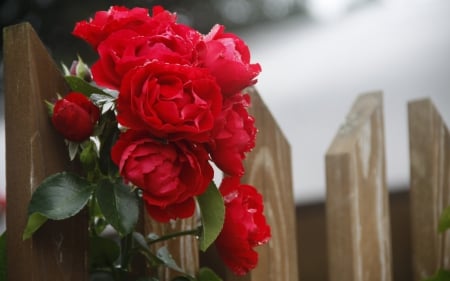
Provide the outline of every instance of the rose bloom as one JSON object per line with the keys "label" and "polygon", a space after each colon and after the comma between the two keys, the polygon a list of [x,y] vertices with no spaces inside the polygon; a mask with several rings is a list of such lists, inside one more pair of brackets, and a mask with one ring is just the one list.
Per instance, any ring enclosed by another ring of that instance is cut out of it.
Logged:
{"label": "rose bloom", "polygon": [[270,230],[263,213],[263,202],[262,195],[251,185],[240,184],[238,177],[228,177],[223,179],[220,187],[220,191],[223,196],[226,210],[223,228],[215,243],[219,255],[225,264],[237,275],[244,275],[257,266],[258,259],[258,254],[253,248],[268,242],[271,236]]}
{"label": "rose bloom", "polygon": [[93,104],[85,95],[77,92],[70,92],[69,94],[55,103],[51,120],[56,130],[64,136],[68,140],[76,142],[81,142],[89,138],[93,131],[95,125],[99,118],[100,114],[98,107]]}
{"label": "rose bloom", "polygon": [[147,132],[129,130],[121,134],[118,140],[112,148],[111,155],[113,162],[118,165],[120,173],[124,179],[141,188],[143,192],[143,198],[150,216],[161,222],[166,222],[171,219],[191,217],[195,209],[195,202],[193,197],[203,193],[212,179],[213,175],[213,170],[208,161],[207,152],[201,147],[184,142],[163,142],[150,136]]}
{"label": "rose bloom", "polygon": [[[159,60],[167,63],[186,64],[191,65],[197,62],[197,49],[203,49],[199,46],[205,43],[201,42],[202,36],[198,31],[188,26],[182,24],[176,23],[176,15],[164,10],[155,9],[153,18],[149,17],[145,23],[146,28],[144,31],[140,29],[136,30],[129,27],[125,26],[112,32],[103,40],[97,45],[97,51],[100,57],[98,61],[92,66],[93,75],[97,84],[111,88],[118,89],[123,76],[132,68],[153,60]],[[134,14],[130,12],[126,15],[131,18]]]}
{"label": "rose bloom", "polygon": [[224,33],[224,26],[220,25],[215,25],[210,32],[203,38],[206,45],[205,49],[200,54],[199,61],[199,65],[208,69],[216,78],[218,83],[221,87],[224,95],[229,96],[241,91],[246,87],[250,86],[256,83],[255,77],[260,73],[261,69],[260,64],[250,64],[250,54],[249,49],[243,40],[234,34],[230,33]]}
{"label": "rose bloom", "polygon": [[[120,6],[113,6],[107,11],[100,11],[96,12],[93,18],[89,19],[89,21],[81,21],[76,24],[72,33],[89,43],[94,49],[113,32],[126,29],[135,31],[140,34],[145,34],[149,30],[153,30],[158,25],[158,21],[155,21],[149,16],[148,9],[138,7],[130,9]],[[166,21],[172,21],[174,16],[169,13],[162,14],[163,10],[160,6],[154,8],[154,14],[161,13],[161,17]],[[161,23],[164,20],[160,19]]]}
{"label": "rose bloom", "polygon": [[209,75],[207,71],[203,69],[187,66],[154,61],[133,69],[124,77],[117,102],[118,121],[121,125],[133,129],[146,130],[159,138],[174,140],[185,139],[190,141],[205,142],[209,139],[216,117],[220,114],[222,105],[222,96],[220,90],[213,77]]}
{"label": "rose bloom", "polygon": [[255,147],[255,141],[257,130],[254,125],[254,119],[247,111],[250,101],[249,95],[236,94],[230,98],[224,100],[224,107],[221,113],[217,119],[213,130],[212,139],[210,143],[209,149],[212,159],[221,170],[229,175],[243,176],[244,172],[244,168],[242,162],[245,158],[245,154]]}
{"label": "rose bloom", "polygon": [[127,29],[119,30],[113,33],[98,45],[99,60],[93,65],[92,69],[93,75],[97,84],[111,88],[116,89],[120,88],[120,84],[123,77],[129,70],[136,66],[142,65],[146,62],[157,60],[167,63],[193,65],[197,60],[197,49],[196,45],[200,44],[201,34],[195,30],[187,26],[181,24],[177,24],[174,20],[169,21],[166,19],[158,16],[152,19],[155,21],[162,18],[164,22],[156,26],[151,30],[147,30],[145,36],[133,30]]}

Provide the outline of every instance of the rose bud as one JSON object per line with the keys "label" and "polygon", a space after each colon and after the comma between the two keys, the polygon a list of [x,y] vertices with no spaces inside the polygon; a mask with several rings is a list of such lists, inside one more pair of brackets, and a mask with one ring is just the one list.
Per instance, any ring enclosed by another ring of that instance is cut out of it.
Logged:
{"label": "rose bud", "polygon": [[92,80],[92,74],[90,69],[87,64],[84,63],[80,57],[76,60],[73,61],[69,71],[69,74],[73,76],[76,76],[88,82],[91,82]]}
{"label": "rose bud", "polygon": [[92,134],[95,124],[98,120],[100,115],[99,109],[83,94],[76,92],[71,92],[63,98],[57,101],[53,109],[52,122],[57,131],[63,135],[68,140],[76,142],[81,142],[87,139]]}

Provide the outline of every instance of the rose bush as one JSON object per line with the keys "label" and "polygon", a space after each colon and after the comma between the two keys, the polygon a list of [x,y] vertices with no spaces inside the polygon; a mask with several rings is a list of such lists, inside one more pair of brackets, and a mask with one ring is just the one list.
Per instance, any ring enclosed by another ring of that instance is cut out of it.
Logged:
{"label": "rose bush", "polygon": [[[89,231],[91,239],[91,277],[108,276],[122,280],[156,280],[161,264],[184,274],[171,280],[221,280],[213,273],[202,268],[196,277],[189,275],[177,266],[165,247],[154,251],[159,242],[183,235],[198,235],[199,247],[204,252],[215,240],[219,252],[226,265],[239,276],[256,267],[258,257],[253,248],[267,241],[271,234],[264,216],[262,197],[253,186],[240,184],[240,178],[244,173],[243,159],[255,145],[256,130],[254,118],[249,114],[250,97],[243,93],[244,88],[254,84],[261,69],[259,64],[251,64],[248,46],[234,34],[224,32],[224,26],[216,25],[206,36],[192,28],[176,22],[176,15],[158,7],[153,8],[153,16],[148,15],[148,9],[113,6],[107,11],[98,11],[91,20],[78,22],[72,33],[88,42],[100,56],[90,69],[80,58],[69,68],[65,67],[66,80],[74,92],[57,101],[55,105],[48,103],[55,128],[65,136],[71,160],[80,160],[80,174],[64,172],[51,175],[37,187],[29,206],[29,219],[23,236],[26,240],[48,219],[60,220],[73,216],[87,207],[89,211]],[[158,234],[139,233],[136,226],[141,217],[139,213],[144,204],[148,215],[160,223],[200,214],[199,225],[178,232]],[[145,259],[149,276],[137,276],[129,270],[135,254]],[[226,174],[219,191],[214,182],[211,161]],[[108,238],[103,233],[108,225],[115,230],[120,242]]]}
{"label": "rose bush", "polygon": [[223,228],[216,241],[216,247],[221,258],[228,267],[237,275],[244,275],[252,269],[256,267],[258,260],[258,254],[253,248],[267,242],[271,236],[270,228],[266,221],[263,211],[263,199],[261,194],[251,185],[240,184],[240,177],[228,177],[224,178],[220,186],[220,191],[223,196],[226,210]]}
{"label": "rose bush", "polygon": [[81,93],[76,92],[72,92],[56,102],[53,109],[52,118],[52,122],[57,131],[63,135],[68,140],[76,142],[81,142],[89,138],[93,131],[95,123],[98,121],[100,114],[98,107],[93,104],[86,96]]}

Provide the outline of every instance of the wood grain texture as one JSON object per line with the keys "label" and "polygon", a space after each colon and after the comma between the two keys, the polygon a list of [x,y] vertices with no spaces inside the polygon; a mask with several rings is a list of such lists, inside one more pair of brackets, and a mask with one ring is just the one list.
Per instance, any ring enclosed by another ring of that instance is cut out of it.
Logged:
{"label": "wood grain texture", "polygon": [[[175,261],[185,272],[193,276],[195,276],[199,268],[199,254],[198,241],[195,236],[190,235],[188,236],[178,237],[164,242],[156,243],[153,248],[156,252],[160,247],[167,247],[167,248]],[[181,231],[189,230],[197,228],[199,224],[195,214],[193,217],[185,219],[181,219],[168,223],[159,223],[146,216],[145,223],[145,231],[147,234],[154,233],[160,236]],[[182,274],[166,267],[161,267],[158,273],[160,280],[171,280],[173,278]]]}
{"label": "wood grain texture", "polygon": [[248,90],[253,101],[249,111],[256,118],[256,126],[259,131],[257,137],[256,146],[252,152],[248,154],[245,164],[246,173],[241,182],[255,186],[264,196],[265,211],[266,219],[271,227],[272,237],[268,244],[256,248],[259,255],[259,262],[257,267],[247,275],[243,277],[236,277],[228,270],[226,281],[241,280],[295,281],[299,279],[297,264],[297,244],[295,208],[293,196],[292,175],[290,146],[288,142],[268,109],[254,88]]}
{"label": "wood grain texture", "polygon": [[410,185],[411,201],[411,233],[412,239],[414,280],[420,280],[434,274],[439,267],[450,269],[450,231],[438,235],[438,220],[444,208],[450,205],[450,141],[449,132],[447,127],[430,99],[424,99],[410,102],[408,106],[410,150],[410,173],[411,181]]}
{"label": "wood grain texture", "polygon": [[326,154],[326,180],[327,188],[326,203],[329,273],[330,280],[360,281],[365,280],[387,281],[392,280],[390,231],[389,218],[388,199],[386,185],[383,113],[382,104],[382,93],[376,92],[362,95],[356,100],[343,125],[338,132]]}
{"label": "wood grain texture", "polygon": [[48,221],[30,240],[22,241],[22,235],[27,219],[27,206],[34,188],[46,177],[56,172],[71,169],[63,140],[52,127],[47,112],[44,100],[51,100],[56,97],[56,93],[65,94],[68,90],[63,78],[29,23],[4,28],[4,69],[6,145],[7,215],[7,230],[8,280],[14,281],[21,280],[43,281],[54,280],[71,280],[78,281],[87,280],[87,216],[82,214],[60,222]]}

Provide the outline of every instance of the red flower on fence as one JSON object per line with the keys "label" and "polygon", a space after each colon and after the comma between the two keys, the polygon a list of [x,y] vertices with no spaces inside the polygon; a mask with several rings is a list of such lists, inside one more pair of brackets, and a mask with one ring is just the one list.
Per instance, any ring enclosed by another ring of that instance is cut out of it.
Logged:
{"label": "red flower on fence", "polygon": [[120,124],[129,128],[147,130],[156,137],[173,140],[184,139],[199,142],[206,142],[209,138],[216,118],[220,113],[222,106],[222,96],[220,90],[213,77],[203,69],[176,64],[169,64],[164,62],[154,61],[130,70],[123,79],[117,103],[118,114],[117,119]]}
{"label": "red flower on fence", "polygon": [[213,171],[208,161],[208,154],[202,147],[183,142],[164,143],[151,137],[148,133],[129,130],[122,134],[112,149],[112,159],[119,167],[119,171],[124,178],[142,189],[144,201],[151,216],[159,221],[166,222],[171,219],[192,217],[195,207],[194,196],[200,195],[205,191],[213,176]]}
{"label": "red flower on fence", "polygon": [[223,195],[226,209],[224,226],[216,241],[216,246],[220,256],[226,265],[237,275],[243,275],[257,266],[258,254],[253,248],[267,242],[271,238],[270,230],[263,213],[263,199],[261,194],[251,185],[240,184],[238,177],[229,177],[223,179],[220,189],[221,194]]}
{"label": "red flower on fence", "polygon": [[255,77],[260,73],[261,69],[260,64],[250,64],[250,53],[248,48],[244,41],[234,34],[230,33],[224,33],[225,27],[221,25],[216,25],[204,39],[206,45],[205,49],[200,54],[200,65],[207,68],[216,78],[218,83],[221,87],[224,95],[228,96],[239,92],[245,88],[256,83]]}
{"label": "red flower on fence", "polygon": [[[244,88],[253,85],[261,69],[259,65],[250,63],[250,52],[245,42],[234,34],[224,32],[224,26],[217,25],[206,35],[176,22],[176,15],[158,7],[153,8],[153,16],[148,15],[148,9],[113,6],[107,11],[97,12],[92,19],[77,23],[73,34],[85,40],[97,51],[99,58],[91,69],[80,60],[66,70],[66,80],[75,91],[58,101],[53,108],[52,123],[68,140],[70,159],[79,159],[85,172],[81,176],[63,172],[50,176],[37,189],[37,197],[52,193],[52,206],[57,206],[57,211],[46,214],[41,205],[31,202],[32,210],[47,218],[62,219],[72,216],[87,205],[96,210],[90,212],[90,229],[92,236],[98,238],[108,223],[123,237],[138,239],[141,246],[180,235],[192,234],[200,235],[200,248],[205,251],[218,235],[217,248],[225,263],[239,276],[256,267],[258,257],[253,248],[266,242],[270,237],[270,229],[264,217],[262,197],[253,186],[240,184],[239,179],[244,173],[243,161],[248,153],[255,145],[256,130],[254,118],[249,114],[250,97],[243,93]],[[139,236],[134,229],[139,217],[139,202],[145,204],[148,215],[160,222],[192,217],[197,205],[202,217],[202,225],[195,229],[154,239]],[[223,180],[219,192],[213,182],[212,160],[228,177]],[[66,190],[60,186],[68,186],[67,191],[77,191],[73,204],[64,204],[59,199],[67,197]],[[27,238],[37,229],[31,220],[25,232]],[[140,251],[151,258],[150,248],[144,246]],[[156,263],[165,262],[163,257]]]}

